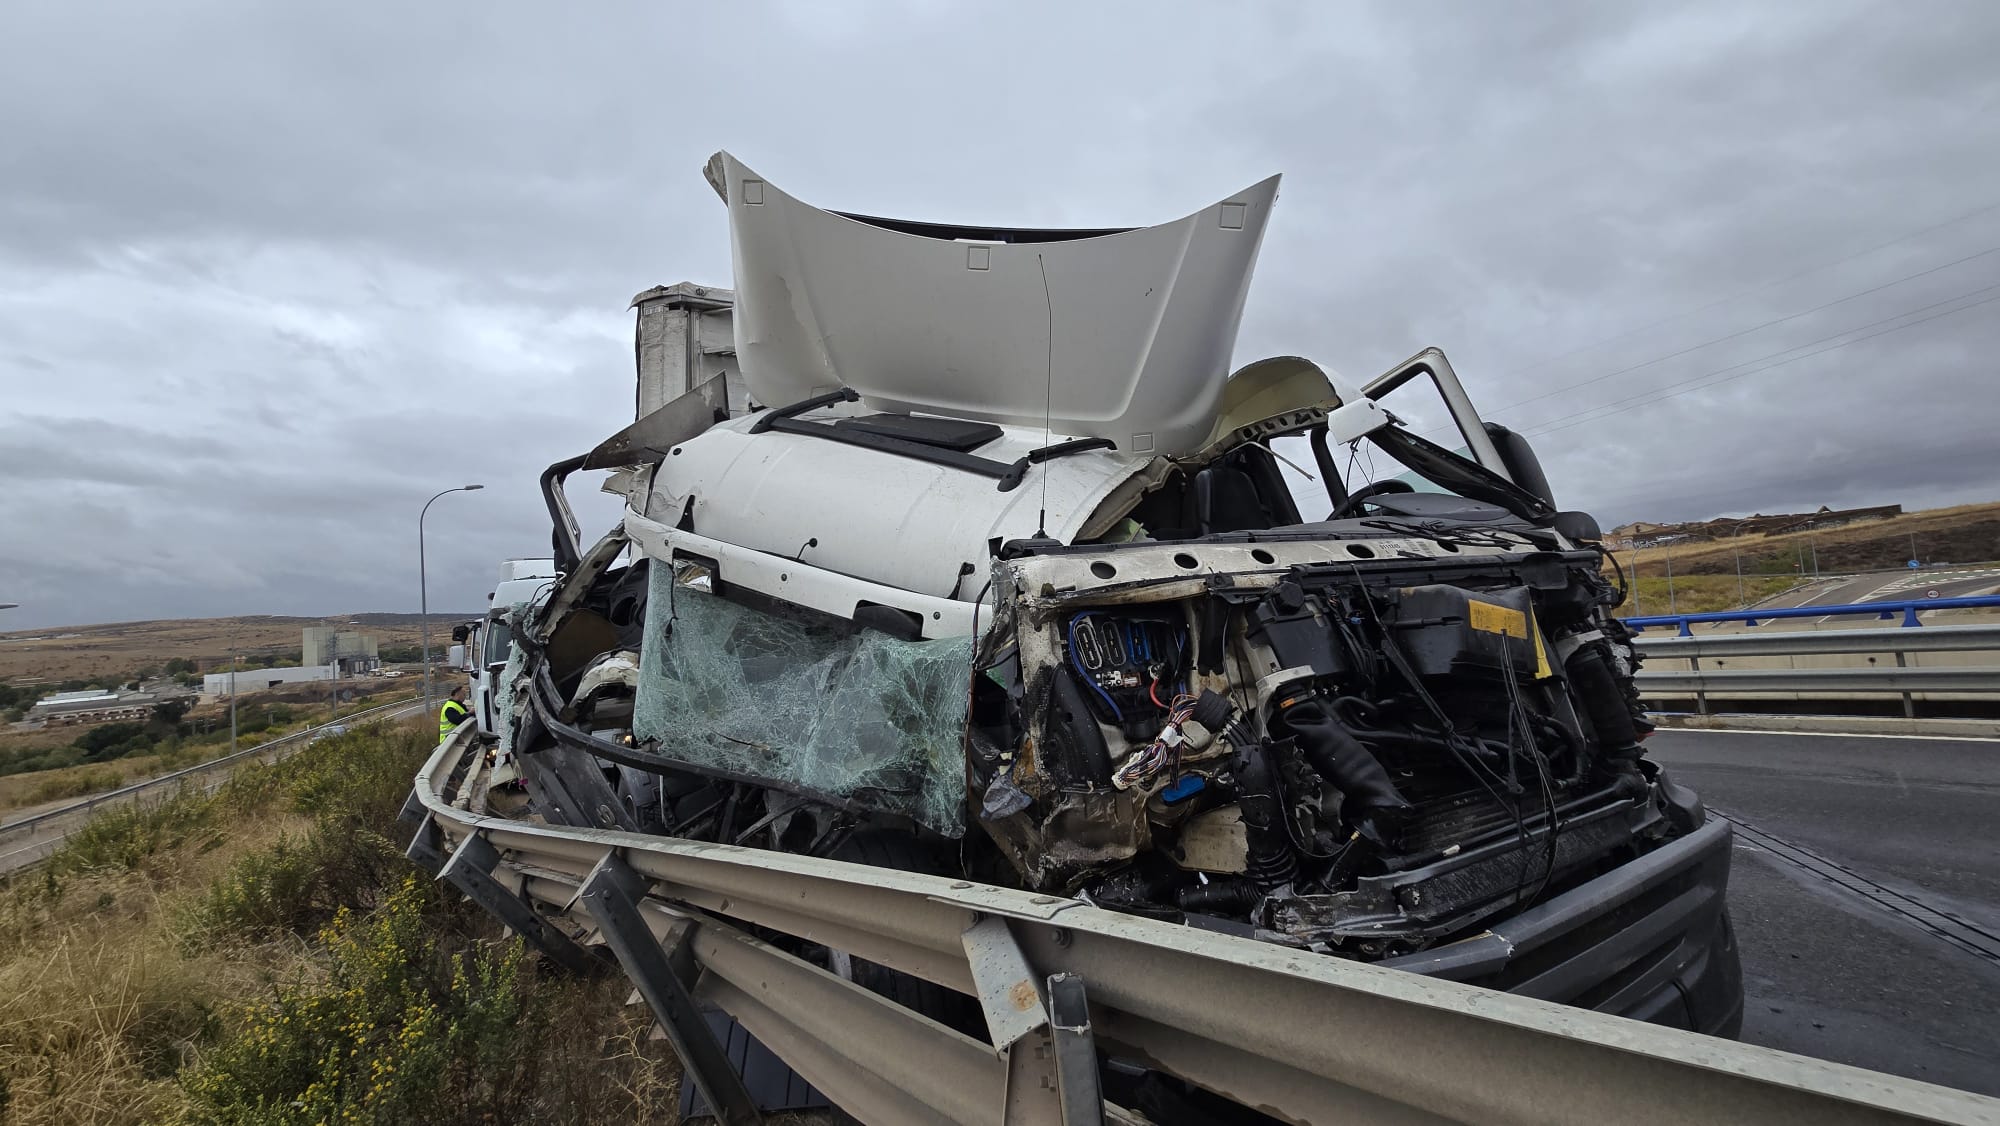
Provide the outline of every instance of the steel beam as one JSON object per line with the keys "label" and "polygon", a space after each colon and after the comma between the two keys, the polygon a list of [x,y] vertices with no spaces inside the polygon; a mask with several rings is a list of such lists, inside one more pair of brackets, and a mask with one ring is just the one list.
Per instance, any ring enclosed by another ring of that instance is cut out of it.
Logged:
{"label": "steel beam", "polygon": [[500,863],[499,853],[482,835],[470,834],[460,841],[450,856],[438,870],[438,878],[447,880],[545,955],[574,973],[588,973],[597,966],[596,960],[572,939],[491,875]]}
{"label": "steel beam", "polygon": [[[800,929],[826,923],[883,939],[881,965],[906,972],[956,959],[962,982],[974,980],[962,934],[982,915],[1003,915],[1028,964],[1042,974],[1076,973],[1088,982],[1092,1036],[1128,1057],[1285,1120],[1574,1126],[1722,1121],[1773,1124],[1982,1124],[2000,1121],[2000,1100],[1488,990],[1117,913],[1056,897],[772,852],[643,835],[474,818],[437,797],[467,750],[448,741],[420,774],[419,793],[447,837],[488,836],[524,869],[524,893],[559,909],[570,908],[580,876],[615,854],[632,879],[650,881],[649,914],[698,919],[689,941],[704,971],[700,994],[720,1005],[830,1099],[870,1122],[1005,1122],[1016,1053],[1024,1073],[1039,1033],[1019,1040],[1003,1062],[992,1049],[683,905],[697,893],[731,919],[782,909]],[[643,923],[622,933],[657,961],[665,959]]]}
{"label": "steel beam", "polygon": [[646,895],[645,881],[613,852],[608,852],[585,880],[577,900],[596,922],[620,963],[649,1006],[708,1105],[725,1126],[747,1126],[763,1120],[742,1079],[714,1037],[685,984],[673,970],[668,955],[639,910]]}
{"label": "steel beam", "polygon": [[1047,986],[1058,1088],[1064,1126],[1103,1126],[1104,1112],[1097,1058],[1084,981],[1078,974],[1060,973],[1047,978]]}
{"label": "steel beam", "polygon": [[1890,653],[1968,651],[2000,651],[2000,625],[1929,626],[1914,632],[1903,628],[1805,631],[1766,630],[1755,634],[1707,634],[1687,636],[1639,636],[1639,651],[1647,657],[1678,658],[1698,657],[1724,659],[1753,655],[1783,655],[1845,653]]}
{"label": "steel beam", "polygon": [[2000,693],[2000,668],[1943,668],[1939,667],[1894,667],[1802,669],[1749,669],[1705,670],[1697,672],[1641,671],[1634,680],[1644,697],[1657,698],[1668,693],[1819,692],[1927,692]]}

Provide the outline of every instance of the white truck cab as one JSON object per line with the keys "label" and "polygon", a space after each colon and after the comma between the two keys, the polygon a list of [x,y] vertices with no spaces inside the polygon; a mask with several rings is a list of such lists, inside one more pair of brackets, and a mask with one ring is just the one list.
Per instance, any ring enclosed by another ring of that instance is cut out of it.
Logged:
{"label": "white truck cab", "polygon": [[545,597],[558,577],[552,558],[519,558],[502,561],[493,591],[489,592],[487,613],[476,625],[466,643],[475,721],[481,734],[497,735],[501,720],[496,714],[497,682],[512,652],[511,618],[515,610],[528,606]]}
{"label": "white truck cab", "polygon": [[[1231,367],[1237,329],[1279,182],[1273,176],[1179,219],[1149,227],[1067,231],[958,226],[828,211],[800,202],[724,152],[706,168],[731,223],[734,291],[683,284],[639,295],[639,418],[593,450],[544,471],[555,549],[546,597],[495,596],[486,632],[514,605],[520,660],[488,642],[480,722],[507,726],[514,767],[543,817],[555,822],[924,868],[1337,957],[1478,982],[1707,1031],[1732,1033],[1741,1019],[1742,984],[1725,909],[1730,830],[1646,756],[1630,634],[1613,615],[1622,582],[1587,514],[1560,511],[1528,443],[1480,418],[1443,353],[1429,348],[1362,386],[1295,355]],[[624,518],[592,546],[581,539],[561,485],[576,470],[607,470]],[[1306,447],[1324,498],[1294,494],[1274,443]],[[1401,388],[1441,403],[1440,445],[1403,416]]]}

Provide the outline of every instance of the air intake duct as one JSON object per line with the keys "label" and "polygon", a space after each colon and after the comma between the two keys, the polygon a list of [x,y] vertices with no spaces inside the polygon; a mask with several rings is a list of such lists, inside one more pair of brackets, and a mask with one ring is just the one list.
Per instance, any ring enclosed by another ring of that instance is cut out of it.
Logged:
{"label": "air intake duct", "polygon": [[1326,780],[1339,789],[1343,796],[1343,816],[1366,838],[1378,844],[1389,844],[1413,806],[1402,796],[1384,768],[1335,716],[1330,701],[1322,697],[1305,697],[1285,708],[1279,715],[1294,734],[1309,764]]}

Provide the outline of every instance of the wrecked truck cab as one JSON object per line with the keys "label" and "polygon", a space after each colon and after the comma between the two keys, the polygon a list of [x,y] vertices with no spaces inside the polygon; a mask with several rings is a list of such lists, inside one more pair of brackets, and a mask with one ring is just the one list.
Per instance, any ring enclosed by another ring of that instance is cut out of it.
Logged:
{"label": "wrecked truck cab", "polygon": [[[1589,517],[1559,510],[1524,440],[1481,421],[1442,353],[1429,349],[1361,388],[1295,356],[1225,369],[1276,179],[1162,227],[1080,232],[1012,231],[845,216],[799,203],[723,153],[709,167],[732,221],[735,370],[696,380],[591,453],[546,475],[562,582],[518,627],[510,746],[540,814],[554,820],[828,856],[859,835],[895,834],[932,868],[1333,956],[1378,962],[1726,1034],[1740,1017],[1740,978],[1725,912],[1728,830],[1644,756],[1634,645],[1610,611],[1621,599]],[[610,469],[627,505],[622,525],[589,550],[574,542],[560,481],[575,468]],[[1456,450],[1412,432],[1381,399],[1428,380],[1460,435]],[[1287,468],[1322,492],[1295,496]]]}

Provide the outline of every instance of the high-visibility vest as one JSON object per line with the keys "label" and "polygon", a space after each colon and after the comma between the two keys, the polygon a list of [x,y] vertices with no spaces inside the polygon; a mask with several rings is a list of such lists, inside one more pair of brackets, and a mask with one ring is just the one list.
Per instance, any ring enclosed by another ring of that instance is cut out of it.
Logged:
{"label": "high-visibility vest", "polygon": [[447,737],[453,730],[467,719],[470,713],[466,706],[455,700],[447,700],[440,710],[439,721],[440,740]]}

